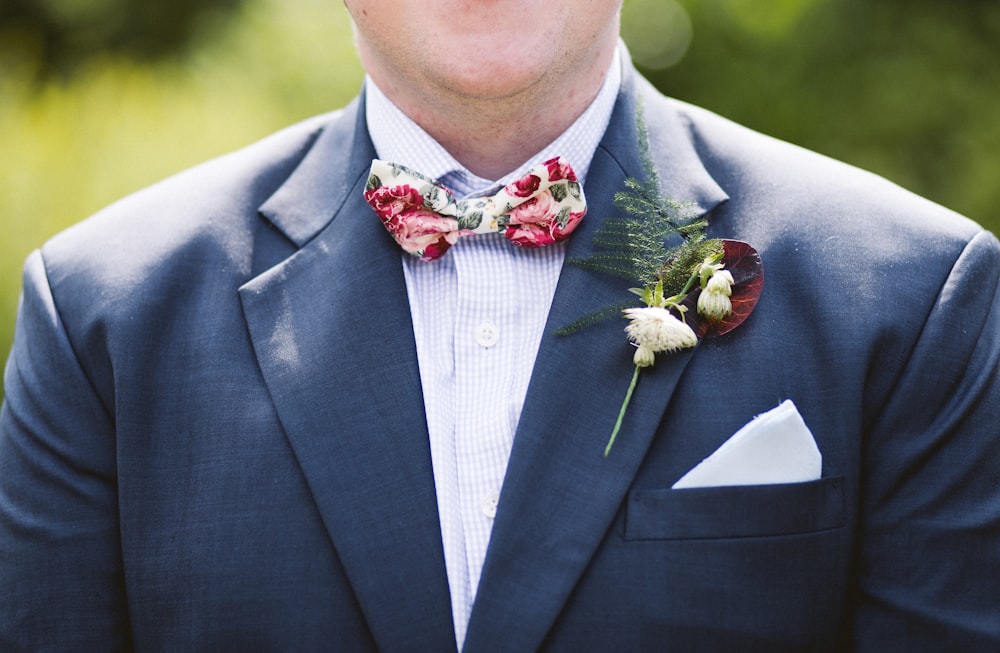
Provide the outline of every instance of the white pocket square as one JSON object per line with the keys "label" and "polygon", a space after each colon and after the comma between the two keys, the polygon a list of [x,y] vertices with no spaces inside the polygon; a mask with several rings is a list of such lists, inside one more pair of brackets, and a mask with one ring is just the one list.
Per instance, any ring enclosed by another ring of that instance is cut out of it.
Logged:
{"label": "white pocket square", "polygon": [[750,485],[760,485],[804,482],[820,478],[822,471],[822,456],[810,431],[792,401],[786,400],[777,407],[756,417],[733,435],[713,453],[692,469],[673,485],[673,489]]}

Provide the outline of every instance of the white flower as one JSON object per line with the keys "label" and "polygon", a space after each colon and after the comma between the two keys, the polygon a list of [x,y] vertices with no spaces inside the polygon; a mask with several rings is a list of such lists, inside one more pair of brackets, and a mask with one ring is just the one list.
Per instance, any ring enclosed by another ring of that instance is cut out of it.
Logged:
{"label": "white flower", "polygon": [[697,307],[698,313],[708,319],[718,321],[730,315],[732,311],[731,297],[734,280],[729,271],[724,269],[715,271],[698,297]]}
{"label": "white flower", "polygon": [[625,329],[629,339],[638,346],[634,359],[635,364],[640,367],[648,367],[654,363],[654,354],[658,352],[672,352],[692,347],[697,344],[697,336],[689,326],[674,316],[669,310],[659,307],[630,308],[623,312],[630,322]]}

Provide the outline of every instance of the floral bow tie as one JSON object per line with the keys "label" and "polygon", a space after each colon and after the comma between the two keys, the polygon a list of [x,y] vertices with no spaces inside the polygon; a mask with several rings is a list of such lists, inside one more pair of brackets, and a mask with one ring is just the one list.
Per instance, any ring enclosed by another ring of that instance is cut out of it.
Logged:
{"label": "floral bow tie", "polygon": [[523,178],[509,184],[492,197],[455,200],[452,193],[432,179],[400,165],[377,160],[373,161],[364,196],[403,250],[424,260],[440,258],[462,235],[501,232],[514,244],[528,248],[546,246],[563,240],[573,231],[586,212],[586,204],[582,189],[571,166],[558,156],[532,168]]}

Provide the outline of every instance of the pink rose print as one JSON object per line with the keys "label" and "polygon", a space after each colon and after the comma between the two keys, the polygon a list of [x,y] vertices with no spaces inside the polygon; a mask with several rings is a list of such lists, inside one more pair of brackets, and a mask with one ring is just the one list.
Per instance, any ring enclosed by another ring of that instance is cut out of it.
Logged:
{"label": "pink rose print", "polygon": [[381,186],[376,190],[365,193],[367,199],[381,220],[407,253],[420,254],[422,259],[429,260],[439,257],[454,243],[460,232],[456,232],[458,225],[457,220],[439,215],[426,207],[422,195],[410,185]]}
{"label": "pink rose print", "polygon": [[550,192],[546,192],[526,201],[512,209],[509,214],[511,224],[529,224],[542,222],[550,219],[558,213],[558,208]]}
{"label": "pink rose print", "polygon": [[550,245],[557,241],[552,232],[550,225],[540,224],[530,224],[518,225],[510,224],[507,228],[505,234],[506,238],[516,245],[525,248],[535,248]]}
{"label": "pink rose print", "polygon": [[562,161],[560,157],[557,157],[544,162],[542,165],[546,166],[550,182],[555,182],[565,179],[571,181],[577,181],[575,173],[571,166],[567,163]]}
{"label": "pink rose print", "polygon": [[458,230],[458,223],[456,219],[439,215],[425,208],[408,210],[389,220],[384,220],[386,226],[406,252],[416,254],[422,253],[421,258],[431,260],[444,254],[462,233]]}
{"label": "pink rose print", "polygon": [[365,197],[383,221],[390,219],[411,208],[423,207],[424,199],[418,190],[409,185],[400,185],[396,186],[382,186],[373,191],[365,191]]}
{"label": "pink rose print", "polygon": [[541,179],[536,175],[530,174],[508,185],[504,190],[513,197],[529,197],[539,189]]}
{"label": "pink rose print", "polygon": [[[514,209],[511,214],[511,221],[505,232],[506,237],[516,245],[527,248],[543,247],[563,240],[571,234],[585,215],[585,211],[570,213],[565,226],[561,227],[556,219],[558,207],[547,192],[538,198],[538,202],[530,201]],[[518,210],[526,206],[524,211],[518,214]]]}

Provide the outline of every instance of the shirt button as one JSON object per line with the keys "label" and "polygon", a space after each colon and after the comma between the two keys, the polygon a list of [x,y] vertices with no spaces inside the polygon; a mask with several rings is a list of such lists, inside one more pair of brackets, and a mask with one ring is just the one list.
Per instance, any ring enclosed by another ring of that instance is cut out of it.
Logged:
{"label": "shirt button", "polygon": [[484,321],[475,328],[474,333],[476,342],[482,347],[487,348],[494,346],[497,342],[499,337],[499,329],[492,321]]}
{"label": "shirt button", "polygon": [[491,492],[483,497],[480,506],[482,514],[489,519],[495,518],[497,510],[499,496],[496,492]]}

